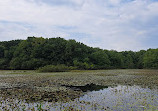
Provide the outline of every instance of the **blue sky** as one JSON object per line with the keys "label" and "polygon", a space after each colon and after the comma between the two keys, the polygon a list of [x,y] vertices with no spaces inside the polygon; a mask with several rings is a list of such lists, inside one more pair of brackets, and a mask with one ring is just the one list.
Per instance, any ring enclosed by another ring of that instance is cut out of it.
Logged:
{"label": "blue sky", "polygon": [[154,48],[158,48],[158,43],[157,45],[158,37],[158,0],[0,0],[0,41],[3,41],[17,39],[25,39],[29,36],[46,37],[62,37],[66,39],[74,39],[87,45],[94,47],[99,47],[103,49],[115,50],[119,51],[126,50],[130,50],[137,51],[143,49]]}

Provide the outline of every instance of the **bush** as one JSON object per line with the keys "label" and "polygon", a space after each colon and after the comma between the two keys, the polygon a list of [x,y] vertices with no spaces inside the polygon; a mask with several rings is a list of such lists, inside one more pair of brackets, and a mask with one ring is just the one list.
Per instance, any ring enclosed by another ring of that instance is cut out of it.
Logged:
{"label": "bush", "polygon": [[47,65],[38,69],[39,72],[66,72],[67,71],[77,69],[74,67],[70,66],[70,67],[63,65]]}
{"label": "bush", "polygon": [[81,69],[82,71],[82,69],[86,70],[90,70],[95,69],[95,65],[90,63],[84,62],[79,62],[78,60],[74,60],[73,63],[76,68],[77,66],[77,69]]}

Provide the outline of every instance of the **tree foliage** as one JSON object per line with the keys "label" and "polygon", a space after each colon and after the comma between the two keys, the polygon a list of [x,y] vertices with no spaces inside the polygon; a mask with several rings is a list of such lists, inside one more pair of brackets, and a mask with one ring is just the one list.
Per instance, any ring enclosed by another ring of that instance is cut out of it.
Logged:
{"label": "tree foliage", "polygon": [[151,68],[158,69],[158,49],[151,49],[147,50],[147,51],[144,56],[143,61],[145,69],[146,68]]}
{"label": "tree foliage", "polygon": [[114,50],[103,50],[99,48],[93,48],[88,46],[84,44],[71,39],[70,40],[66,40],[62,38],[59,37],[55,38],[47,38],[45,39],[41,37],[40,38],[34,37],[29,37],[25,40],[18,40],[6,41],[0,42],[0,69],[24,69],[28,70],[33,69],[37,69],[40,67],[52,65],[51,66],[62,64],[69,67],[72,66],[79,68],[78,69],[118,69],[125,68],[123,69],[140,68],[158,68],[158,49],[148,49],[147,51],[143,50],[138,51],[136,52],[130,51],[126,51],[118,52]]}

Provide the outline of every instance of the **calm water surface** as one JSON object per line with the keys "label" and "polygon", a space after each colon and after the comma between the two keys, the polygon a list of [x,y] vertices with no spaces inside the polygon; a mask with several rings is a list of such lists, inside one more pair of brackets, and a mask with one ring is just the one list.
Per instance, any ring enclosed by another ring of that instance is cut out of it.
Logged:
{"label": "calm water surface", "polygon": [[[57,103],[51,103],[47,102],[39,103],[27,103],[24,101],[22,101],[14,100],[14,102],[21,110],[25,107],[26,110],[30,110],[34,107],[36,111],[40,106],[42,109],[51,110],[60,110],[65,109],[72,110],[70,109],[76,110],[74,109],[83,110],[87,110],[85,111],[92,110],[97,110],[101,111],[108,110],[115,110],[120,111],[125,110],[123,111],[131,110],[136,111],[141,110],[139,111],[146,110],[158,110],[158,89],[155,89],[143,88],[139,86],[125,86],[119,85],[115,87],[109,87],[103,88],[103,86],[100,90],[94,91],[89,91],[85,93],[85,95],[70,102],[64,103],[61,102]],[[7,105],[10,103],[6,101],[1,101],[0,111],[6,104],[8,108],[10,107],[11,109],[11,106]]]}

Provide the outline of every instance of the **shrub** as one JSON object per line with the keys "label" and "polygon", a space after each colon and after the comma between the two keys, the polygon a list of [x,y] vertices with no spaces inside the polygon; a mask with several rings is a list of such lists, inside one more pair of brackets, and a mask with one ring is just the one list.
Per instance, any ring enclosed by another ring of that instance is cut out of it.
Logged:
{"label": "shrub", "polygon": [[84,62],[79,62],[78,60],[74,60],[73,62],[74,66],[78,68],[79,69],[90,70],[95,69],[95,65],[90,63]]}
{"label": "shrub", "polygon": [[63,65],[47,65],[38,69],[39,72],[66,72],[67,71],[77,69],[74,67],[70,66],[70,67]]}

